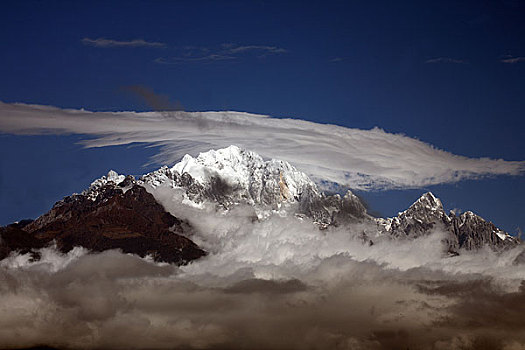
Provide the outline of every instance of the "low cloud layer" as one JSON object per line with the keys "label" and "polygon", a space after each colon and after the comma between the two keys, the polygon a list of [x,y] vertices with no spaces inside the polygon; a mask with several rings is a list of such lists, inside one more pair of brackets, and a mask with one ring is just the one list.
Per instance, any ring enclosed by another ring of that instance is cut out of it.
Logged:
{"label": "low cloud layer", "polygon": [[199,152],[234,144],[259,153],[264,157],[281,159],[288,161],[317,180],[329,181],[360,190],[400,188],[413,188],[496,175],[522,175],[525,171],[525,162],[483,158],[469,158],[438,149],[429,144],[401,134],[392,134],[378,128],[363,130],[316,123],[295,119],[281,119],[240,112],[185,112],[181,111],[165,112],[91,112],[83,110],[69,110],[37,105],[0,103],[0,132],[17,134],[85,134],[93,137],[83,143],[88,147],[101,147],[134,143],[146,143],[161,146],[161,152],[155,157],[154,162],[171,164],[177,161],[186,153],[195,155]]}
{"label": "low cloud layer", "polygon": [[195,229],[192,238],[210,250],[209,256],[184,267],[159,264],[115,251],[90,254],[79,248],[64,256],[50,248],[44,249],[41,262],[31,262],[29,256],[11,256],[0,263],[0,348],[30,347],[42,344],[59,348],[150,349],[303,349],[306,343],[310,349],[525,349],[525,324],[520,306],[525,302],[525,270],[512,262],[523,249],[519,247],[499,256],[489,249],[449,258],[443,255],[441,241],[444,233],[437,231],[428,236],[412,241],[377,240],[373,247],[363,243],[359,238],[364,226],[347,226],[321,231],[311,223],[274,215],[262,222],[251,222],[249,209],[240,207],[226,215],[205,209],[200,211],[175,204],[165,191],[168,210],[190,221]]}

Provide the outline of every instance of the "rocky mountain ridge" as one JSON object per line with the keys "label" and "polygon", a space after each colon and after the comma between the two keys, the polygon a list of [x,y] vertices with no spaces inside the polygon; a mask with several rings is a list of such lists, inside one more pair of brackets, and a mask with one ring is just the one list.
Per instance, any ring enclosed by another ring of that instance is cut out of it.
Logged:
{"label": "rocky mountain ridge", "polygon": [[319,191],[317,185],[306,175],[287,162],[278,160],[265,160],[256,153],[244,150],[236,146],[230,146],[223,149],[201,153],[197,158],[187,155],[172,168],[164,167],[143,176],[137,182],[143,186],[175,188],[183,188],[187,202],[196,206],[206,201],[215,203],[224,210],[238,204],[247,204],[253,206],[258,216],[263,218],[268,210],[282,210],[312,219],[323,228],[348,221],[355,222],[370,217],[358,197],[349,191],[342,197],[338,194],[329,196]]}
{"label": "rocky mountain ridge", "polygon": [[236,146],[231,146],[220,150],[204,152],[195,158],[188,154],[172,168],[164,167],[154,172],[144,175],[139,181],[142,185],[155,187],[164,186],[184,189],[189,203],[199,204],[206,201],[217,204],[224,210],[242,202],[254,206],[260,218],[264,217],[264,212],[268,210],[281,210],[297,216],[311,219],[322,229],[349,223],[366,222],[377,224],[376,235],[387,235],[394,238],[416,238],[429,233],[433,229],[441,229],[450,233],[447,243],[449,252],[456,252],[460,249],[477,249],[487,244],[496,249],[503,249],[520,244],[518,240],[472,212],[466,212],[458,216],[452,213],[446,214],[441,201],[430,192],[425,193],[406,210],[391,218],[374,218],[367,213],[365,206],[357,196],[348,190],[344,196],[323,194],[309,177],[286,162],[275,160],[265,161],[256,153],[243,150]]}
{"label": "rocky mountain ridge", "polygon": [[115,177],[111,171],[108,176],[94,182],[92,186],[81,194],[73,194],[56,203],[51,210],[33,221],[10,225],[0,229],[0,259],[4,258],[12,251],[30,252],[35,253],[37,249],[54,243],[61,252],[67,252],[79,245],[91,251],[104,251],[110,249],[117,249],[144,257],[149,254],[155,261],[183,264],[207,254],[183,234],[188,234],[189,226],[169,213],[141,186],[135,184],[132,177]]}
{"label": "rocky mountain ridge", "polygon": [[459,249],[475,250],[487,245],[497,250],[509,248],[519,244],[519,240],[496,227],[493,223],[486,220],[470,211],[465,212],[458,216],[451,212],[446,214],[441,201],[430,192],[426,192],[406,210],[400,213],[395,218],[377,219],[379,231],[394,237],[409,238],[416,238],[426,234],[433,229],[440,229],[450,233],[447,239],[448,251],[452,253],[457,253]]}
{"label": "rocky mountain ridge", "polygon": [[375,218],[368,214],[364,205],[358,197],[348,190],[344,196],[323,194],[308,176],[286,162],[277,160],[265,160],[256,153],[244,150],[235,145],[226,148],[202,153],[197,157],[187,155],[172,167],[164,167],[144,175],[137,180],[132,176],[124,176],[112,171],[92,183],[89,188],[79,194],[73,194],[56,203],[51,210],[33,221],[10,225],[0,229],[0,260],[13,251],[32,252],[54,241],[62,252],[66,252],[79,245],[93,251],[116,249],[142,256],[151,255],[155,260],[179,264],[184,264],[205,255],[204,251],[191,241],[192,226],[167,212],[150,189],[162,189],[166,191],[182,191],[184,199],[174,205],[189,205],[200,209],[205,203],[215,205],[217,210],[226,212],[237,205],[248,205],[253,208],[258,220],[264,220],[268,213],[277,212],[281,215],[293,215],[302,219],[310,220],[321,229],[352,223],[366,223],[377,229],[371,235],[364,235],[369,243],[373,245],[375,237],[388,237],[392,239],[415,239],[437,228],[449,233],[446,242],[448,252],[455,254],[461,249],[473,250],[488,245],[497,251],[518,245],[519,241],[472,212],[466,212],[458,216],[452,213],[446,214],[441,201],[429,192],[424,194],[406,210],[391,218]]}

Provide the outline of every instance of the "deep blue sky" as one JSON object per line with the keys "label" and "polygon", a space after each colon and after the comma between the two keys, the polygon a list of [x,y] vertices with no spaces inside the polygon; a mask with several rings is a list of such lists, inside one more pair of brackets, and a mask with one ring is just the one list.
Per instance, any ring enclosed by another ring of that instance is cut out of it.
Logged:
{"label": "deep blue sky", "polygon": [[[459,155],[520,160],[525,159],[525,1],[443,1],[439,2],[401,1],[284,2],[280,1],[130,1],[116,2],[3,1],[0,6],[0,101],[21,102],[97,110],[151,110],[151,106],[123,87],[137,85],[180,103],[187,110],[237,110],[282,117],[286,116],[365,129],[377,126],[389,132],[403,133]],[[81,190],[94,178],[113,168],[121,172],[139,174],[154,167],[140,167],[155,150],[138,147],[115,147],[97,150],[85,150],[75,144],[82,136],[50,136],[28,137],[0,135],[0,224],[41,214],[64,195]],[[471,209],[514,234],[516,226],[525,227],[524,178],[505,177],[415,190],[365,194],[372,207],[388,216],[406,208],[423,190],[432,190],[443,199],[447,208]],[[98,47],[84,38],[92,40],[103,38],[123,42],[141,39],[153,45]],[[253,47],[233,53],[230,48]]]}

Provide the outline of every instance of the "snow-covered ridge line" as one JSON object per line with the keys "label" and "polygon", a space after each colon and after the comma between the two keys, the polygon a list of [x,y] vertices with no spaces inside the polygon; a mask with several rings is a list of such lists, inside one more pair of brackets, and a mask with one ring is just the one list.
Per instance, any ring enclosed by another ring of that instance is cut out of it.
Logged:
{"label": "snow-covered ridge line", "polygon": [[[273,212],[279,212],[283,215],[293,215],[308,217],[321,228],[352,222],[365,222],[377,227],[377,232],[373,236],[389,236],[395,238],[416,238],[427,234],[434,229],[441,229],[450,232],[451,236],[449,243],[452,251],[465,247],[473,249],[488,243],[495,246],[517,243],[516,239],[472,212],[468,211],[459,216],[452,213],[447,215],[440,200],[430,192],[425,193],[407,209],[392,218],[373,218],[369,215],[358,197],[349,191],[344,197],[337,195],[328,196],[321,192],[313,181],[306,175],[287,162],[273,159],[265,161],[259,154],[234,146],[200,153],[196,158],[188,154],[172,167],[164,166],[157,170],[144,175],[134,182],[152,190],[168,193],[180,204],[201,208],[208,202],[213,206],[227,210],[240,203],[251,205],[259,219],[263,219]],[[108,175],[94,181],[88,190],[82,193],[92,199],[96,198],[98,189],[108,184],[112,184],[124,190],[128,187],[124,182],[126,177],[111,170]]]}
{"label": "snow-covered ridge line", "polygon": [[[182,187],[179,178],[189,175],[193,184],[205,187],[210,186],[215,179],[220,179],[227,186],[236,192],[251,204],[272,204],[278,197],[278,202],[295,202],[303,193],[310,192],[318,196],[319,194],[316,184],[305,174],[299,171],[287,162],[273,159],[265,160],[257,154],[232,145],[226,148],[201,153],[195,158],[188,154],[178,163],[171,167],[164,166],[154,171],[141,176],[137,183],[144,185],[148,185],[154,188],[161,186]],[[97,197],[98,189],[108,184],[118,185],[124,181],[126,177],[110,169],[107,175],[93,181],[89,188],[81,193],[93,199]]]}
{"label": "snow-covered ridge line", "polygon": [[317,192],[317,186],[307,175],[299,171],[287,162],[273,159],[266,161],[259,155],[232,145],[227,148],[200,153],[196,158],[186,154],[181,161],[171,168],[171,171],[181,174],[188,173],[198,182],[202,185],[209,184],[213,177],[217,176],[232,186],[247,189],[254,202],[259,202],[264,199],[264,191],[270,191],[279,192],[279,197],[283,200],[297,198],[308,188],[313,189]]}
{"label": "snow-covered ridge line", "polygon": [[125,175],[119,175],[115,170],[110,170],[107,175],[101,177],[93,181],[88,189],[84,190],[82,194],[87,196],[90,200],[95,200],[98,194],[99,189],[109,184],[118,185],[124,181],[126,177]]}
{"label": "snow-covered ridge line", "polygon": [[[338,221],[356,220],[368,217],[365,207],[355,195],[348,191],[344,197],[338,195],[327,196],[320,191],[315,183],[304,173],[298,170],[288,162],[274,159],[266,160],[256,153],[232,145],[227,148],[200,153],[196,158],[186,154],[181,161],[171,167],[164,166],[139,178],[136,183],[150,189],[154,192],[159,189],[165,192],[163,188],[169,191],[183,192],[182,204],[201,208],[206,202],[227,209],[239,203],[246,203],[253,207],[258,218],[266,217],[269,212],[283,211],[309,217],[323,228]],[[96,198],[99,188],[105,184],[112,184],[126,189],[126,184],[120,184],[125,178],[112,171],[108,175],[94,181],[90,188],[83,193],[91,198]]]}

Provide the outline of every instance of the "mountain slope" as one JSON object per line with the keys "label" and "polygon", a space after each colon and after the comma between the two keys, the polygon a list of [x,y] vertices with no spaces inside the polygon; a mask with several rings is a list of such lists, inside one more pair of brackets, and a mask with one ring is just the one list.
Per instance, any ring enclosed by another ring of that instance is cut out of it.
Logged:
{"label": "mountain slope", "polygon": [[365,208],[359,199],[349,191],[342,199],[339,195],[327,196],[319,191],[316,184],[306,175],[287,162],[278,160],[264,160],[256,153],[244,150],[236,146],[230,146],[223,149],[204,152],[195,158],[189,155],[184,156],[182,160],[171,168],[163,167],[140,178],[139,183],[145,186],[175,188],[184,188],[186,198],[197,205],[207,201],[226,209],[241,203],[253,206],[260,217],[264,217],[267,210],[284,210],[311,218],[323,227],[349,221],[358,221],[368,217]]}
{"label": "mountain slope", "polygon": [[448,216],[444,210],[441,201],[430,192],[426,192],[406,210],[400,213],[395,218],[381,219],[377,220],[380,230],[395,237],[403,237],[416,238],[427,233],[433,229],[441,229],[449,233],[449,237],[447,239],[448,251],[454,253],[461,249],[473,250],[488,245],[497,250],[509,248],[519,244],[519,240],[509,235],[505,232],[499,229],[492,223],[469,211],[457,216],[451,212]]}
{"label": "mountain slope", "polygon": [[519,240],[496,227],[493,223],[486,220],[470,211],[467,211],[458,216],[451,213],[449,217],[450,219],[449,231],[453,234],[454,239],[454,248],[463,248],[468,250],[480,248],[487,244],[498,249],[512,247],[519,243]]}
{"label": "mountain slope", "polygon": [[[307,193],[318,195],[317,187],[306,175],[284,161],[272,160],[265,161],[256,153],[240,149],[236,146],[231,146],[226,148],[202,153],[196,158],[189,155],[184,156],[182,160],[171,168],[162,168],[141,178],[143,182],[155,187],[168,182],[173,185],[187,188],[190,199],[199,202],[207,199],[219,201],[219,203],[227,206],[237,202],[243,202],[253,205],[275,205],[285,202],[294,202]],[[220,198],[222,193],[227,194],[227,198]]]}
{"label": "mountain slope", "polygon": [[[205,252],[188,238],[191,233],[191,227],[165,210],[161,204],[161,198],[154,198],[161,190],[171,198],[174,206],[188,205],[199,208],[210,205],[225,213],[237,205],[251,205],[257,216],[256,220],[265,220],[272,212],[284,216],[294,216],[312,221],[321,229],[353,223],[365,223],[377,232],[362,233],[368,243],[373,243],[374,237],[385,237],[395,239],[415,239],[437,229],[447,232],[446,244],[448,252],[457,253],[459,249],[475,250],[487,245],[498,251],[516,246],[519,241],[472,212],[466,212],[460,215],[446,214],[441,201],[429,192],[424,194],[407,209],[394,218],[374,218],[368,214],[365,207],[358,197],[349,190],[344,196],[323,194],[315,183],[289,163],[277,160],[265,160],[254,152],[247,151],[235,146],[202,153],[197,158],[187,155],[172,167],[164,167],[143,176],[138,180],[131,176],[120,175],[113,171],[93,182],[90,187],[80,194],[73,194],[56,203],[50,211],[30,223],[24,222],[0,228],[0,260],[13,251],[30,252],[54,242],[61,251],[66,252],[79,245],[93,251],[116,249],[142,256],[151,255],[158,261],[183,264],[203,256]],[[182,198],[171,194],[182,193]]]}
{"label": "mountain slope", "polygon": [[[16,234],[28,242],[24,250],[40,248],[54,241],[60,251],[66,252],[79,245],[93,251],[102,251],[110,249],[120,249],[124,252],[142,256],[151,255],[155,260],[179,264],[184,264],[206,254],[189,239],[181,235],[186,231],[184,223],[169,213],[141,186],[136,185],[132,177],[115,176],[116,172],[110,172],[107,176],[95,181],[89,189],[80,194],[71,195],[56,203],[51,210],[34,221],[20,228],[6,228],[2,236]],[[12,245],[3,250],[15,250],[20,248]]]}

